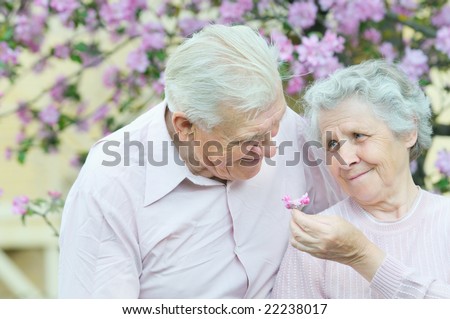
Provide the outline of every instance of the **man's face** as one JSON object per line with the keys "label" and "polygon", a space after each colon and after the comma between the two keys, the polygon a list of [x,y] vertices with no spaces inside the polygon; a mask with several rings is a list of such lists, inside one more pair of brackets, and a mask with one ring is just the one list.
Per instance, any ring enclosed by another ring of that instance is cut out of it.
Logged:
{"label": "man's face", "polygon": [[256,117],[248,120],[240,114],[234,113],[227,117],[225,124],[218,126],[208,133],[197,126],[193,124],[193,135],[191,138],[198,144],[194,148],[194,157],[199,165],[199,170],[195,169],[200,175],[225,180],[245,180],[254,177],[260,170],[264,157],[271,157],[275,155],[276,149],[271,140],[278,133],[280,122],[286,110],[286,104],[283,96],[267,110],[261,113]]}

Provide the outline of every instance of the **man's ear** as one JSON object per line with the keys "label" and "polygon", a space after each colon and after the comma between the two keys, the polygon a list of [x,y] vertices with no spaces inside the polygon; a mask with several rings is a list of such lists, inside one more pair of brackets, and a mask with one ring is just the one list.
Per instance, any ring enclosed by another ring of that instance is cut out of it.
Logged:
{"label": "man's ear", "polygon": [[188,136],[192,131],[192,126],[193,124],[188,120],[186,115],[184,112],[176,111],[172,113],[172,123],[175,130],[175,133],[178,133],[180,140],[188,140]]}

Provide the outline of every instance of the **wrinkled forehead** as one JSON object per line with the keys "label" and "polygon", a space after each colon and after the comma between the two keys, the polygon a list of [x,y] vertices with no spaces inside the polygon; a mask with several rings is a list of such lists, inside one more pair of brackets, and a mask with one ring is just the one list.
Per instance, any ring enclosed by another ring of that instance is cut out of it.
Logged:
{"label": "wrinkled forehead", "polygon": [[287,106],[283,98],[283,100],[278,101],[265,110],[260,112],[251,112],[243,113],[235,112],[229,116],[224,127],[229,139],[245,139],[245,138],[259,135],[263,135],[271,131],[274,127],[278,126],[286,111]]}

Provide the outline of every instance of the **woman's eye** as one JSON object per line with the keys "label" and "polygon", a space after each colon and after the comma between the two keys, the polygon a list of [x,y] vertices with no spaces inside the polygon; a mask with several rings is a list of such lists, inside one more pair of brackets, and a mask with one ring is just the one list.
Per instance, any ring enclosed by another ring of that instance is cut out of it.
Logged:
{"label": "woman's eye", "polygon": [[339,150],[340,146],[339,142],[335,140],[330,140],[327,144],[327,150],[330,151],[334,152]]}
{"label": "woman's eye", "polygon": [[364,134],[358,133],[354,133],[354,138],[357,139],[361,139],[367,136]]}

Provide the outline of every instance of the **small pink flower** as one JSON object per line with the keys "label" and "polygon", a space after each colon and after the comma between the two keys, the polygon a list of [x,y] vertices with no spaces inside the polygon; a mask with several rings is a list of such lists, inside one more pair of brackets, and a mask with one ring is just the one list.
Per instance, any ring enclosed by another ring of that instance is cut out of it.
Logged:
{"label": "small pink flower", "polygon": [[110,110],[109,106],[107,105],[100,105],[102,106],[98,107],[94,113],[91,118],[92,122],[95,123],[104,119],[108,114]]}
{"label": "small pink flower", "polygon": [[127,64],[130,69],[134,71],[136,71],[143,74],[149,65],[149,62],[147,58],[146,52],[141,49],[139,49],[129,53],[127,59]]}
{"label": "small pink flower", "polygon": [[56,200],[60,198],[62,194],[61,192],[55,191],[48,191],[48,194],[51,199]]}
{"label": "small pink flower", "polygon": [[21,195],[22,196],[18,196],[13,199],[12,208],[13,213],[15,214],[22,215],[26,214],[27,210],[28,202],[29,204],[29,199],[27,196]]}
{"label": "small pink flower", "polygon": [[70,55],[70,48],[68,45],[64,44],[60,45],[58,45],[54,47],[54,56],[61,59],[65,59],[69,57]]}
{"label": "small pink flower", "polygon": [[4,191],[1,187],[0,189],[0,198],[1,198],[4,192]]}
{"label": "small pink flower", "polygon": [[49,105],[48,107],[43,110],[39,113],[39,117],[42,122],[49,125],[53,125],[57,123],[59,119],[60,115],[60,113],[57,108],[53,105]]}
{"label": "small pink flower", "polygon": [[443,27],[437,31],[436,42],[435,46],[437,50],[441,51],[449,57],[450,57],[450,26],[448,27]]}
{"label": "small pink flower", "polygon": [[113,66],[106,69],[103,75],[103,83],[105,87],[110,88],[115,87],[117,84],[119,80],[119,70],[117,67]]}
{"label": "small pink flower", "polygon": [[310,203],[310,199],[308,195],[308,193],[303,194],[300,198],[294,200],[293,201],[289,195],[285,195],[282,199],[286,208],[289,209],[296,209],[301,210],[303,207],[304,206],[309,204]]}
{"label": "small pink flower", "polygon": [[9,147],[7,147],[4,152],[5,159],[9,161],[10,160],[11,160],[13,154],[13,150]]}

